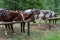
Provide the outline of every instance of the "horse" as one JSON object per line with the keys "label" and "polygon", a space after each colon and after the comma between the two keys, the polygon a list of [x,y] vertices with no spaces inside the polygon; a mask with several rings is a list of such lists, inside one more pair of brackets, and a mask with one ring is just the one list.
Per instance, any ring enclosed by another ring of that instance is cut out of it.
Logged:
{"label": "horse", "polygon": [[[39,15],[39,11],[36,9],[30,9],[23,11],[19,11],[19,12],[22,16],[23,21],[25,21],[31,19],[30,21],[34,22],[35,24],[35,18],[36,20],[38,13]],[[25,22],[24,22],[22,23],[21,24],[21,32],[25,32]],[[13,20],[18,21],[19,21],[19,18],[16,16],[17,17]]]}
{"label": "horse", "polygon": [[[48,10],[40,10],[40,14],[37,16],[39,16],[39,20],[43,19],[44,20],[46,21],[45,24],[47,21],[47,19],[50,18],[57,17],[57,15],[54,11]],[[55,21],[56,23],[56,20]],[[54,21],[53,22],[54,24]]]}
{"label": "horse", "polygon": [[[0,21],[8,22],[12,22],[17,15],[18,18],[18,15],[21,20],[21,17],[18,12],[18,11],[7,10],[2,8],[0,11]],[[8,28],[12,30],[12,34],[16,34],[14,33],[13,24],[6,24],[5,27],[5,35],[7,35],[7,30]]]}
{"label": "horse", "polygon": [[[31,14],[34,20],[37,18],[38,18],[39,13],[39,9],[30,9],[23,11],[25,15],[25,13]],[[37,21],[32,22],[35,23]]]}

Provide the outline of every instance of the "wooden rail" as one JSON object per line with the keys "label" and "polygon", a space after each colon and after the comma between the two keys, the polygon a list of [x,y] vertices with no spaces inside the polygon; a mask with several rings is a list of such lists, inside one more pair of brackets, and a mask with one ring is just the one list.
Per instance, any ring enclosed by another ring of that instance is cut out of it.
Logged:
{"label": "wooden rail", "polygon": [[28,21],[19,21],[7,22],[0,22],[0,25],[11,24],[13,24],[25,22],[27,23],[27,29],[28,27],[27,32],[27,34],[30,35],[30,20],[26,20]]}
{"label": "wooden rail", "polygon": [[11,22],[0,22],[0,25],[10,24],[14,24],[24,22],[30,22],[28,21],[15,21]]}
{"label": "wooden rail", "polygon": [[51,21],[57,20],[55,21],[60,20],[60,17],[54,17],[52,18],[48,18],[49,22],[49,30],[51,27]]}
{"label": "wooden rail", "polygon": [[55,17],[51,18],[48,18],[48,20],[57,20],[55,19],[60,20],[60,17]]}

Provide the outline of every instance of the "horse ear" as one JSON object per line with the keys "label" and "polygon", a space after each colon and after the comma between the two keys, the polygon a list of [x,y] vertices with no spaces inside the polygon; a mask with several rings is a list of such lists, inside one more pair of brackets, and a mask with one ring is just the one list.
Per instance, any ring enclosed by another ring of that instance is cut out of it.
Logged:
{"label": "horse ear", "polygon": [[18,12],[19,14],[19,9]]}

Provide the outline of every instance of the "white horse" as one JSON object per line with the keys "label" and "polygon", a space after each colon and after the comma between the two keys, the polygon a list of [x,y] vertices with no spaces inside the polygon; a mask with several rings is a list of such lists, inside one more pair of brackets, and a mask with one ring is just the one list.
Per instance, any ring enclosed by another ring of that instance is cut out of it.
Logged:
{"label": "white horse", "polygon": [[39,18],[43,17],[45,15],[46,18],[55,17],[55,13],[56,14],[54,11],[48,10],[40,10]]}
{"label": "white horse", "polygon": [[46,25],[47,21],[47,19],[50,18],[56,17],[56,13],[54,11],[48,10],[40,10],[40,14],[38,15],[39,17],[40,22],[39,20],[40,24],[42,21],[41,21],[44,17],[45,19],[44,20]]}
{"label": "white horse", "polygon": [[29,9],[24,11],[26,13],[31,13],[31,10],[33,9]]}

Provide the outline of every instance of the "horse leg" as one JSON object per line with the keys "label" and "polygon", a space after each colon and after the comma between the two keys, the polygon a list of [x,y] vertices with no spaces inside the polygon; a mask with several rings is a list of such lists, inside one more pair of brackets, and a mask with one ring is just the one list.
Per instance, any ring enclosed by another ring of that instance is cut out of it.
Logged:
{"label": "horse leg", "polygon": [[32,19],[33,23],[36,23],[34,16]]}
{"label": "horse leg", "polygon": [[11,28],[9,23],[8,26],[9,31]]}
{"label": "horse leg", "polygon": [[51,20],[53,21],[53,25],[54,23],[55,25],[54,20]]}
{"label": "horse leg", "polygon": [[23,24],[22,22],[21,24],[21,32],[23,32],[22,28]]}
{"label": "horse leg", "polygon": [[5,34],[7,37],[7,31],[8,27],[7,29],[7,23],[5,26]]}
{"label": "horse leg", "polygon": [[38,27],[40,27],[41,23],[41,19],[39,19],[38,22]]}
{"label": "horse leg", "polygon": [[57,24],[57,20],[55,20],[55,26]]}
{"label": "horse leg", "polygon": [[47,19],[45,19],[44,22],[44,27],[48,26],[47,25]]}
{"label": "horse leg", "polygon": [[35,19],[33,22],[34,23],[36,23]]}
{"label": "horse leg", "polygon": [[45,25],[47,25],[47,21],[49,20],[45,19]]}
{"label": "horse leg", "polygon": [[25,22],[23,22],[23,31],[25,34]]}
{"label": "horse leg", "polygon": [[13,35],[15,35],[13,27],[13,24],[10,24],[10,25]]}
{"label": "horse leg", "polygon": [[53,24],[56,24],[57,20],[53,20]]}

